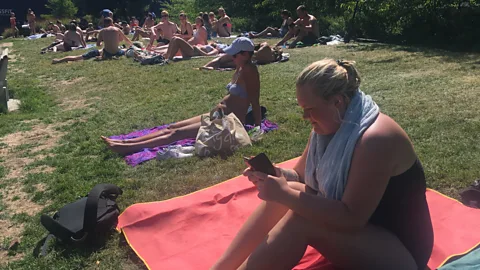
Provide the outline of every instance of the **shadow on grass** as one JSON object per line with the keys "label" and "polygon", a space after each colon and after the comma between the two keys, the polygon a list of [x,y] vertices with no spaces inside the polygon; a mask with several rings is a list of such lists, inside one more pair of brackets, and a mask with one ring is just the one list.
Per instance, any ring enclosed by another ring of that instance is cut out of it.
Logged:
{"label": "shadow on grass", "polygon": [[[355,47],[349,47],[349,49],[357,51],[365,51],[386,50],[399,51],[413,53],[420,53],[424,57],[430,58],[435,57],[440,57],[442,61],[456,63],[460,62],[466,65],[480,65],[479,57],[478,53],[470,52],[464,52],[452,51],[441,49],[427,47],[414,45],[400,45],[396,44],[376,43],[358,43],[359,45]],[[382,60],[373,63],[391,63],[400,60],[400,57],[395,57],[390,59]]]}
{"label": "shadow on grass", "polygon": [[123,233],[122,233],[120,237],[119,244],[118,246],[126,251],[127,254],[126,255],[128,259],[138,267],[143,270],[148,270],[148,269],[145,264],[142,260],[133,250],[128,243]]}

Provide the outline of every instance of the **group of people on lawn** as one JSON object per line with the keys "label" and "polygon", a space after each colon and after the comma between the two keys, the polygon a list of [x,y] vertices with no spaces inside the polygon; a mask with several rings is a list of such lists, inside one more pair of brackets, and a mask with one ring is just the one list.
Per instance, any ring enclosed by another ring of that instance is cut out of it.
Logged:
{"label": "group of people on lawn", "polygon": [[[303,118],[311,123],[312,130],[303,153],[293,170],[275,167],[275,175],[270,175],[248,168],[243,173],[257,187],[262,203],[242,227],[231,244],[211,269],[292,269],[302,257],[308,245],[316,249],[337,267],[348,269],[425,269],[433,247],[433,230],[425,195],[426,185],[423,169],[407,134],[394,120],[381,112],[373,100],[360,90],[361,78],[353,61],[325,59],[313,63],[303,70],[296,79],[296,98],[303,112]],[[214,50],[220,51],[231,57],[236,69],[227,87],[228,93],[216,106],[227,114],[234,113],[243,123],[250,106],[257,126],[261,124],[260,95],[260,73],[253,61],[255,46],[251,39],[270,36],[282,38],[279,45],[294,37],[290,47],[295,47],[298,42],[309,44],[318,38],[319,31],[317,19],[308,13],[303,5],[297,8],[298,19],[294,21],[288,11],[282,11],[283,24],[278,28],[269,27],[257,34],[235,39],[230,46],[218,47],[207,42],[213,30],[222,36],[231,34],[231,22],[222,8],[220,20],[212,23],[209,13],[208,28],[204,16],[196,17],[194,26],[188,22],[186,14],[180,14],[180,27],[170,21],[168,12],[162,11],[161,22],[154,25],[151,15],[143,26],[133,26],[134,38],[150,37],[149,49],[163,54],[168,58],[175,56],[179,50],[184,56],[192,56],[201,51],[207,54]],[[201,124],[201,115],[174,123],[163,130],[145,136],[127,140],[114,140],[102,135],[103,140],[112,151],[125,155],[188,138],[195,138]],[[111,17],[103,18],[104,28],[98,32],[97,45],[104,44],[103,51],[93,51],[92,55],[115,56],[124,54],[118,47],[120,41],[132,42],[120,28],[115,26]],[[86,59],[90,52],[85,55],[56,62]],[[342,171],[342,175],[328,175],[329,171]],[[334,151],[332,145],[344,147]],[[76,32],[75,27],[69,27],[68,31]],[[339,155],[339,160],[327,159]]]}

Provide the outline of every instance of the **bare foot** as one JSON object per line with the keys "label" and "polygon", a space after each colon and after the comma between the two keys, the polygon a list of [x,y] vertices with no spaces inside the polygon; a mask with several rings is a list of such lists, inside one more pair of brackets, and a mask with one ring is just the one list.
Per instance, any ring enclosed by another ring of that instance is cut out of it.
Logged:
{"label": "bare foot", "polygon": [[134,152],[132,148],[132,147],[119,143],[108,141],[106,141],[107,145],[112,151],[122,155],[127,155]]}

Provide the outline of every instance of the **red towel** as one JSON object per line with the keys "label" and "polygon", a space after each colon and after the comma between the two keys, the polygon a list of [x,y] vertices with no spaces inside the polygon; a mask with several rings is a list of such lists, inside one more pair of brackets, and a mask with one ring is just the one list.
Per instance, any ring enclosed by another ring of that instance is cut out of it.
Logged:
{"label": "red towel", "polygon": [[[130,206],[122,214],[119,219],[118,230],[122,230],[129,244],[149,269],[209,269],[228,246],[243,223],[260,202],[257,196],[256,188],[242,175],[209,188],[188,195],[164,201],[147,203],[141,203]],[[434,227],[435,235],[434,250],[428,266],[433,269],[437,267],[451,255],[465,252],[480,242],[480,210],[466,207],[460,203],[437,192],[429,190],[427,196]],[[328,270],[333,269],[330,263],[314,250],[309,247],[303,258],[295,269]],[[292,168],[297,161],[294,159],[281,164],[285,168]]]}

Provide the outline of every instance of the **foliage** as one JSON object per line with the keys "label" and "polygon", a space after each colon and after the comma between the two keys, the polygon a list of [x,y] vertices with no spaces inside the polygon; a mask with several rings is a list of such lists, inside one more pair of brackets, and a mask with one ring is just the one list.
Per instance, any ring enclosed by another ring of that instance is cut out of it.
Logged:
{"label": "foliage", "polygon": [[57,17],[61,18],[68,17],[73,17],[77,13],[78,9],[72,1],[73,0],[48,0],[48,4],[46,4],[46,7],[52,10],[52,14]]}
{"label": "foliage", "polygon": [[15,35],[15,31],[13,29],[9,28],[5,28],[5,29],[2,34],[3,38],[5,38],[14,37]]}

